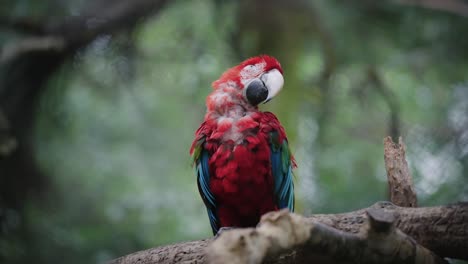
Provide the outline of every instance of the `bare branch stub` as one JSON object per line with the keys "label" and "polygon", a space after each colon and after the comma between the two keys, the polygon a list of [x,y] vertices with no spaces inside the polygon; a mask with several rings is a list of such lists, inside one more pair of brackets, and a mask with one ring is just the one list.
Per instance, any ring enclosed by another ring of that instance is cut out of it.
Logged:
{"label": "bare branch stub", "polygon": [[366,210],[368,221],[367,232],[364,239],[365,245],[362,249],[362,253],[367,263],[393,263],[440,264],[449,263],[418,243],[411,237],[394,227],[394,223],[396,220],[395,214],[383,209],[371,208]]}
{"label": "bare branch stub", "polygon": [[369,223],[371,229],[376,231],[377,232],[388,232],[392,229],[395,218],[394,214],[392,214],[380,209],[371,208],[367,210],[366,211],[368,217]]}
{"label": "bare branch stub", "polygon": [[384,156],[388,182],[389,186],[390,201],[396,205],[404,207],[417,207],[417,200],[407,162],[405,156],[406,148],[401,137],[399,139],[399,143],[394,143],[390,137],[386,137],[384,140]]}

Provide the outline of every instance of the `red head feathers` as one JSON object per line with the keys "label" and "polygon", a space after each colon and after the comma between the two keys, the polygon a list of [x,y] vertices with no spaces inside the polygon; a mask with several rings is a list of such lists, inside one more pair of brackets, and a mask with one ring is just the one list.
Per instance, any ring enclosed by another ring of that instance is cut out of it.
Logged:
{"label": "red head feathers", "polygon": [[222,74],[220,78],[212,83],[213,88],[217,88],[221,84],[231,81],[237,84],[241,88],[243,88],[241,81],[241,73],[243,69],[247,66],[253,66],[252,70],[257,70],[251,72],[255,74],[269,71],[273,69],[277,69],[283,75],[283,71],[279,62],[273,57],[266,55],[259,55],[261,56],[252,57],[242,62],[238,65],[231,68],[227,70]]}
{"label": "red head feathers", "polygon": [[221,75],[219,79],[211,84],[215,90],[207,99],[208,110],[215,110],[221,107],[224,109],[228,106],[234,105],[240,105],[246,108],[256,107],[260,103],[265,103],[272,99],[281,89],[284,82],[282,69],[279,62],[273,57],[265,55],[249,58],[238,65],[229,69]]}

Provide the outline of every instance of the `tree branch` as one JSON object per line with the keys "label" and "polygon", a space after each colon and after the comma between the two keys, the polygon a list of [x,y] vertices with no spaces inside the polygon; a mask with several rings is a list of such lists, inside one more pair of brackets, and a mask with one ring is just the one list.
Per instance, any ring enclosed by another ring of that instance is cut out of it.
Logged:
{"label": "tree branch", "polygon": [[1,49],[0,58],[0,65],[5,64],[18,58],[26,54],[31,53],[51,52],[52,51],[59,52],[63,50],[65,46],[65,41],[62,37],[46,36],[41,37],[31,37],[23,39],[22,40],[8,43]]}
{"label": "tree branch", "polygon": [[[429,250],[441,257],[458,258],[468,260],[468,253],[466,249],[468,238],[468,202],[446,206],[419,208],[399,207],[387,202],[379,202],[369,208],[342,214],[334,214],[316,215],[306,218],[293,214],[278,212],[264,216],[261,225],[255,229],[251,228],[228,231],[216,240],[217,246],[208,247],[207,251],[212,253],[221,250],[220,242],[225,245],[227,250],[245,250],[237,245],[259,244],[256,249],[249,258],[256,259],[260,257],[254,254],[263,254],[268,257],[268,263],[276,263],[279,258],[281,263],[299,262],[318,258],[317,253],[326,254],[330,258],[336,257],[341,260],[356,261],[354,250],[361,252],[358,259],[368,261],[370,256],[381,256],[382,251],[389,250],[397,255],[391,257],[396,262],[398,257],[411,256],[416,260],[421,257],[437,262],[441,259],[430,255]],[[113,260],[109,264],[152,263],[206,263],[207,259],[203,252],[211,240],[202,240],[159,247],[139,252]],[[398,229],[391,228],[378,244],[375,239],[380,240],[379,236],[374,236],[369,230],[379,230],[379,227],[370,228],[367,222],[369,211],[377,223],[390,222]],[[289,236],[272,238],[276,241],[262,240],[248,240],[247,237],[263,236],[278,227]],[[269,259],[281,252],[287,252],[279,257]],[[383,220],[379,220],[379,214],[383,214]],[[384,220],[391,219],[391,215],[395,217],[394,221]],[[385,263],[383,262],[365,262],[369,263]],[[414,263],[430,263],[428,262],[410,262]],[[405,248],[410,251],[399,251]],[[211,256],[215,262],[217,257]],[[402,249],[395,248],[398,244]],[[263,253],[257,251],[263,248]]]}
{"label": "tree branch", "polygon": [[144,263],[148,264],[155,263],[205,263],[205,251],[208,246],[213,240],[211,239],[205,239],[203,240],[186,242],[154,248],[133,253],[111,261],[107,264],[128,264],[133,263],[137,264]]}
{"label": "tree branch", "polygon": [[1,16],[0,17],[0,28],[4,28],[5,30],[9,30],[21,33],[24,33],[34,35],[42,35],[46,34],[44,24],[28,17],[21,17],[9,18]]}
{"label": "tree branch", "polygon": [[[68,50],[73,51],[87,44],[99,35],[112,33],[117,30],[132,28],[142,18],[149,14],[162,8],[167,0],[145,0],[123,1],[114,1],[110,3],[103,1],[94,2],[89,6],[87,10],[83,11],[84,15],[58,23],[48,23],[40,24],[35,21],[31,21],[20,18],[0,18],[0,26],[6,27],[10,27],[15,30],[31,32],[37,36],[33,38],[28,38],[19,42],[21,47],[14,49],[21,51],[38,50],[50,51],[51,46],[53,49]],[[1,56],[5,58],[5,53],[11,54],[4,49]],[[18,46],[16,42],[11,46]]]}

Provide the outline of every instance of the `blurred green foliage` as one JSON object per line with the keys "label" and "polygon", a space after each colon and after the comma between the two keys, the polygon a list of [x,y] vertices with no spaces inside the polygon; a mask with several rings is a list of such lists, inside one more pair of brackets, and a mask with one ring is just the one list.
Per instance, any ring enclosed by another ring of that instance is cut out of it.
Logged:
{"label": "blurred green foliage", "polygon": [[[443,204],[468,199],[468,78],[468,20],[454,15],[386,2],[371,4],[367,1],[311,1],[321,25],[330,37],[336,65],[325,84],[318,81],[326,62],[319,29],[292,30],[305,20],[295,19],[277,31],[294,33],[277,35],[290,39],[270,37],[274,49],[262,48],[260,35],[256,30],[243,35],[245,28],[238,28],[246,3],[201,0],[171,2],[161,13],[140,23],[134,31],[102,36],[63,65],[50,81],[39,105],[34,139],[37,147],[37,158],[53,184],[48,203],[31,201],[27,206],[27,219],[33,233],[27,243],[12,236],[0,241],[0,251],[12,264],[34,259],[36,263],[97,263],[148,247],[210,236],[210,230],[204,207],[198,193],[188,151],[194,132],[203,119],[205,98],[211,90],[210,85],[225,70],[247,57],[267,52],[283,61],[286,83],[282,93],[265,108],[275,112],[285,126],[299,167],[296,171],[298,212],[307,214],[351,211],[387,198],[382,139],[389,134],[389,101],[369,79],[369,71],[377,72],[381,85],[391,93],[398,105],[399,129],[407,145],[408,157],[421,205]],[[45,16],[49,5],[28,1],[16,1],[10,5],[18,15]],[[82,1],[53,1],[67,8],[57,17],[74,15]]]}

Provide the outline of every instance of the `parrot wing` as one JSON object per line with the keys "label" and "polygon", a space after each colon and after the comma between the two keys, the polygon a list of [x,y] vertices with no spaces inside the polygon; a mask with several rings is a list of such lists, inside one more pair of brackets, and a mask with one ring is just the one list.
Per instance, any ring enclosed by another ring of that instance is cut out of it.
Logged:
{"label": "parrot wing", "polygon": [[216,234],[219,228],[219,220],[216,214],[216,201],[213,194],[210,190],[210,181],[209,164],[209,160],[210,156],[208,152],[204,147],[205,140],[206,140],[204,135],[198,132],[202,132],[204,124],[203,124],[197,132],[197,137],[192,146],[192,150],[193,161],[196,166],[197,183],[199,192],[201,196],[206,207],[210,223],[213,233]]}
{"label": "parrot wing", "polygon": [[284,130],[281,126],[279,122],[273,114],[270,122],[274,129],[269,133],[271,165],[272,167],[272,174],[274,182],[274,193],[277,200],[277,205],[279,209],[287,208],[292,212],[294,212],[295,201],[292,168],[296,166],[293,158],[291,154]]}

